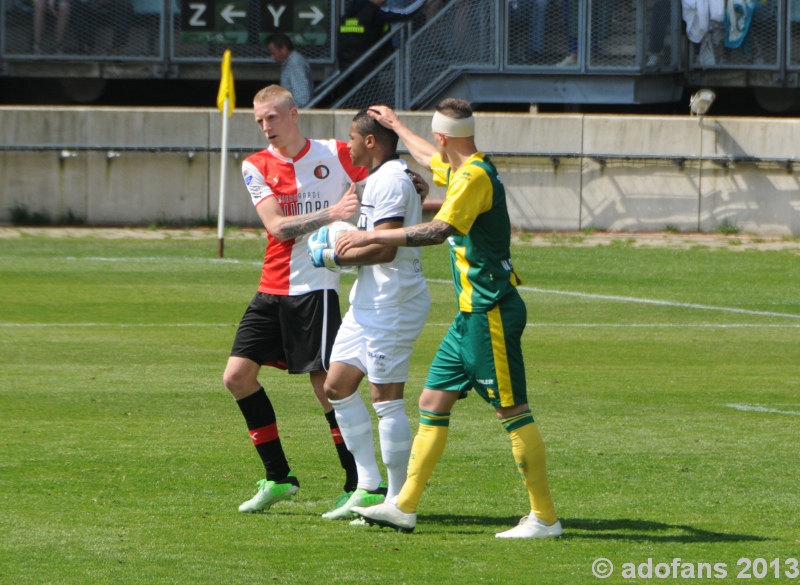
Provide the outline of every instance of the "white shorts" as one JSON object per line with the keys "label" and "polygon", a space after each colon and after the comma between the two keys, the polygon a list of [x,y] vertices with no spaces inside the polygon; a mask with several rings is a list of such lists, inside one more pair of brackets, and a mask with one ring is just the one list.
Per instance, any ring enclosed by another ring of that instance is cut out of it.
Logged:
{"label": "white shorts", "polygon": [[413,345],[423,329],[431,304],[429,293],[426,288],[418,295],[399,305],[377,308],[357,308],[351,306],[346,314],[338,331],[330,359],[331,363],[340,362],[354,366],[366,374],[370,383],[381,384],[407,382]]}

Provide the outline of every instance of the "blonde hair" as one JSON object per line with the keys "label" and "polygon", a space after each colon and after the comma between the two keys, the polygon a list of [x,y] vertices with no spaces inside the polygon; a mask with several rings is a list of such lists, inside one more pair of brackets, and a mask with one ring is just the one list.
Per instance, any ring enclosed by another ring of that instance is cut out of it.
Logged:
{"label": "blonde hair", "polygon": [[290,109],[292,108],[296,108],[296,103],[290,91],[278,85],[271,85],[262,89],[254,96],[253,101],[254,104],[259,104],[274,99],[277,103]]}

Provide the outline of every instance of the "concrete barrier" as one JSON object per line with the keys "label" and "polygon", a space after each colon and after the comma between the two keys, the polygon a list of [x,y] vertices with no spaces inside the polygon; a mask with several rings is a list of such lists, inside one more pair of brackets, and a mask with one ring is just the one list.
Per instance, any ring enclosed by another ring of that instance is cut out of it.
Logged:
{"label": "concrete barrier", "polygon": [[[800,120],[741,118],[636,117],[630,116],[477,114],[477,144],[495,160],[507,190],[513,226],[536,231],[595,229],[613,231],[713,231],[724,224],[752,233],[767,235],[800,235],[800,183],[792,161],[800,161]],[[0,222],[9,223],[15,210],[47,214],[54,222],[77,217],[92,225],[145,225],[155,223],[177,224],[204,221],[217,215],[220,163],[221,117],[217,109],[27,108],[1,107],[0,122]],[[240,176],[241,159],[266,145],[250,111],[237,110],[230,120],[226,220],[237,225],[260,225]],[[346,139],[353,111],[302,111],[300,125],[307,136]],[[406,124],[425,137],[430,135],[430,112],[404,113]],[[433,187],[430,200],[443,200],[444,189]],[[422,171],[412,160],[410,167]]]}

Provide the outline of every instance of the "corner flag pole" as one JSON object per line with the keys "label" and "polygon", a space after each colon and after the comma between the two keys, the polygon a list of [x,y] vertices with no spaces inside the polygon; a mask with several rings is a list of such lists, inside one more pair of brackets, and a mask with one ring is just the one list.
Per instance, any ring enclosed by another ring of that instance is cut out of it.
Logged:
{"label": "corner flag pole", "polygon": [[225,189],[227,165],[227,141],[228,127],[229,105],[229,99],[226,97],[224,101],[222,127],[220,174],[219,200],[218,211],[218,258],[222,258],[224,253],[224,232],[225,210]]}
{"label": "corner flag pole", "polygon": [[220,178],[218,216],[218,257],[222,259],[224,251],[225,192],[227,164],[228,132],[228,120],[235,108],[235,99],[234,82],[231,67],[231,50],[225,50],[221,67],[221,80],[217,100],[217,106],[223,113],[222,124]]}

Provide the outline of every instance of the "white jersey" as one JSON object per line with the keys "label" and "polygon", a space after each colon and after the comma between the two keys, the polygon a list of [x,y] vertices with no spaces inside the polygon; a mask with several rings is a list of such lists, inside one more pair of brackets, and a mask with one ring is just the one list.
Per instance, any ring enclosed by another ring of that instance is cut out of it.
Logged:
{"label": "white jersey", "polygon": [[[392,159],[373,169],[367,179],[361,203],[361,213],[358,224],[360,230],[374,231],[376,225],[389,221],[402,221],[404,227],[419,224],[422,220],[422,201],[406,171],[406,162],[400,159]],[[359,267],[357,280],[350,292],[350,302],[353,307],[372,308],[402,303],[426,289],[421,263],[421,249],[417,247],[398,247],[394,260],[388,263],[364,266]]]}
{"label": "white jersey", "polygon": [[[334,140],[308,140],[305,148],[292,159],[288,159],[275,152],[271,147],[248,157],[242,164],[243,178],[255,207],[270,197],[276,197],[285,217],[315,212],[329,207],[339,201],[351,182],[361,182],[367,177],[367,168],[352,165],[346,143]],[[307,235],[280,242],[268,234],[268,242],[262,270],[259,292],[277,295],[301,295],[315,290],[330,289],[338,290],[339,275],[330,271],[314,268],[309,260],[307,250]]]}

